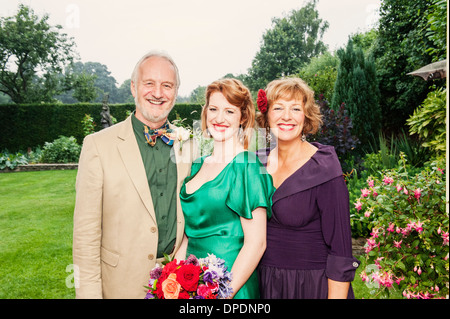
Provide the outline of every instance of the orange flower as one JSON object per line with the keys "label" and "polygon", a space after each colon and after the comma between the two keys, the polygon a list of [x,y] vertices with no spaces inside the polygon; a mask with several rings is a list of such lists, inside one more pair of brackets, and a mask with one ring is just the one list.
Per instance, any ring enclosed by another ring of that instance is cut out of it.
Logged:
{"label": "orange flower", "polygon": [[176,277],[177,277],[175,273],[171,273],[165,281],[161,285],[165,300],[166,299],[178,299],[179,294],[181,289],[181,285],[176,281]]}

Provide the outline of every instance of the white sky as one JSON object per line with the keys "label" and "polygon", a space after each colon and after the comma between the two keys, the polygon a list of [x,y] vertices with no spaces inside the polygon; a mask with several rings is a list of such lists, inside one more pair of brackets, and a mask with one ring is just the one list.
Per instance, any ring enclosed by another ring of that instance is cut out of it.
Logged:
{"label": "white sky", "polygon": [[[98,62],[107,66],[119,85],[130,76],[135,64],[143,54],[152,49],[164,50],[172,56],[179,67],[181,79],[180,96],[186,96],[199,85],[206,85],[228,73],[238,74],[246,73],[259,48],[264,32],[272,27],[272,18],[288,14],[291,10],[300,8],[308,1],[304,0],[228,0],[224,1],[212,0],[100,0],[0,0],[0,16],[13,16],[17,12],[18,4],[23,3],[30,6],[40,16],[48,12],[51,25],[60,24],[68,35],[74,38],[77,45],[76,50],[80,55],[82,62]],[[361,31],[366,31],[376,23],[381,0],[318,0],[317,7],[320,18],[329,22],[329,28],[324,35],[324,41],[332,51],[342,47],[347,41],[349,35]]]}

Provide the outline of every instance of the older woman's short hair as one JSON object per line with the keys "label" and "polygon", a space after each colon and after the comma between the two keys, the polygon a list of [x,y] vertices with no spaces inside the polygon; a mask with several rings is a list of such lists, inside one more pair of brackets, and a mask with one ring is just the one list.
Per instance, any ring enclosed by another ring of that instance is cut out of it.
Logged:
{"label": "older woman's short hair", "polygon": [[215,81],[208,86],[205,93],[206,97],[206,102],[201,112],[202,131],[206,132],[207,129],[206,124],[206,112],[209,105],[210,98],[213,93],[218,92],[222,93],[229,103],[239,108],[241,112],[241,127],[244,147],[247,148],[250,140],[255,120],[255,108],[252,99],[251,93],[247,87],[239,80],[230,78],[226,78]]}
{"label": "older woman's short hair", "polygon": [[280,99],[301,101],[305,116],[305,121],[303,129],[303,134],[315,134],[322,123],[322,116],[320,112],[320,107],[315,103],[314,92],[306,83],[306,82],[299,78],[286,78],[284,79],[280,79],[270,82],[265,89],[268,102],[268,111],[264,113],[258,112],[257,119],[258,125],[262,128],[269,128],[268,119],[268,112],[275,102]]}

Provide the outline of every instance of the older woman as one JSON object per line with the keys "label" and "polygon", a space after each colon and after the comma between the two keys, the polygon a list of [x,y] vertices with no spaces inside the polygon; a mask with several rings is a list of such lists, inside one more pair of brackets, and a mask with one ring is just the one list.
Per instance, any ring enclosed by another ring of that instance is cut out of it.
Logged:
{"label": "older woman", "polygon": [[206,89],[206,103],[202,112],[202,129],[214,139],[214,148],[211,155],[202,157],[194,162],[191,169],[191,175],[186,178],[180,192],[181,203],[185,217],[185,237],[176,258],[182,259],[187,255],[193,254],[201,259],[211,253],[222,259],[232,272],[231,287],[233,291],[231,296],[238,299],[259,298],[259,289],[256,268],[264,251],[266,243],[266,217],[271,214],[271,197],[274,190],[272,179],[254,153],[247,151],[250,134],[254,125],[255,111],[250,92],[240,81],[233,79],[224,79],[213,82]]}
{"label": "older woman", "polygon": [[266,89],[258,94],[258,105],[260,112],[257,118],[259,126],[268,129],[277,139],[275,148],[257,151],[272,177],[276,190],[273,196],[272,217],[268,223],[267,234],[267,247],[259,267],[261,298],[272,298],[297,299],[354,298],[350,283],[360,262],[352,256],[351,233],[349,207],[349,196],[339,161],[333,147],[306,141],[306,135],[316,132],[321,123],[320,108],[314,103],[314,93],[303,80],[296,78],[271,81]]}

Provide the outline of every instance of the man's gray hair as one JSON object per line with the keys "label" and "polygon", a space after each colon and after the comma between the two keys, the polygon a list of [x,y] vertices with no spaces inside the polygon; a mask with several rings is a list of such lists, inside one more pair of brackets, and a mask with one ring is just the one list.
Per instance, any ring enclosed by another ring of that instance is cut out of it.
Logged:
{"label": "man's gray hair", "polygon": [[147,53],[137,62],[137,63],[132,73],[131,80],[135,85],[138,79],[138,73],[139,69],[143,62],[149,58],[153,57],[155,56],[164,58],[172,64],[175,70],[176,76],[176,85],[177,91],[181,83],[178,68],[170,55],[163,51],[151,51]]}

